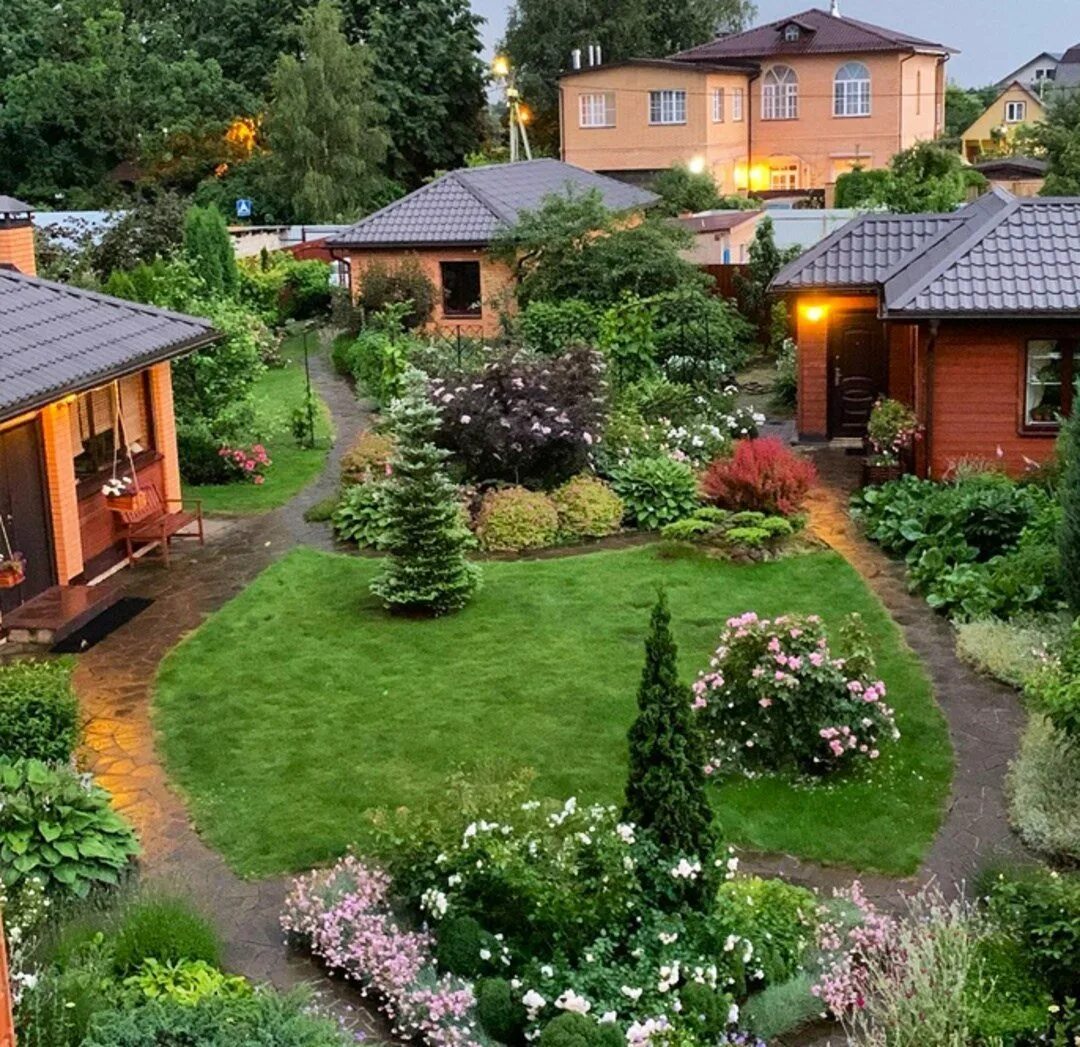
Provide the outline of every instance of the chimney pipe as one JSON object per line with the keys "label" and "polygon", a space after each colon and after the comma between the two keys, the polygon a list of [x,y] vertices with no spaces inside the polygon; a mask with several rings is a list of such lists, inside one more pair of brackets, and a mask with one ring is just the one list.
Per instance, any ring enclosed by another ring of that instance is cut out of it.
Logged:
{"label": "chimney pipe", "polygon": [[571,68],[574,70],[581,70],[581,61],[582,53],[581,49],[577,48],[571,51]]}
{"label": "chimney pipe", "polygon": [[839,6],[839,0],[831,0],[830,13],[831,16],[838,18],[842,17]]}
{"label": "chimney pipe", "polygon": [[0,265],[12,266],[23,274],[34,276],[37,272],[31,207],[13,198],[0,194]]}
{"label": "chimney pipe", "polygon": [[596,65],[598,66],[602,64],[602,53],[600,44],[595,44],[595,51]]}

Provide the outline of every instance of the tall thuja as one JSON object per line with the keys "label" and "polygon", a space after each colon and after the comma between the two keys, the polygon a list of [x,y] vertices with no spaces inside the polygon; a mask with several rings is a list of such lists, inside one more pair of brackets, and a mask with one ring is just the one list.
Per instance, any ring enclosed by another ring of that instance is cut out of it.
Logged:
{"label": "tall thuja", "polygon": [[696,855],[702,862],[701,880],[708,880],[715,843],[711,808],[706,797],[704,767],[706,762],[704,739],[693,709],[690,688],[678,681],[677,647],[671,632],[671,618],[665,594],[661,593],[654,607],[645,644],[646,658],[638,694],[638,715],[629,732],[629,768],[623,817],[652,833],[665,855]]}
{"label": "tall thuja", "polygon": [[1063,518],[1059,536],[1062,586],[1073,615],[1080,615],[1080,410],[1074,409],[1072,415],[1066,422],[1059,441],[1059,452],[1064,461],[1064,469],[1059,490],[1059,496],[1063,512]]}
{"label": "tall thuja", "polygon": [[470,537],[454,487],[443,467],[448,454],[434,444],[440,414],[427,395],[425,375],[414,370],[406,374],[404,394],[390,407],[389,420],[396,444],[384,502],[388,523],[386,542],[388,553],[383,569],[371,585],[371,590],[391,610],[417,611],[437,615],[459,609],[468,601],[480,583],[480,569],[467,561],[465,553]]}
{"label": "tall thuja", "polygon": [[187,212],[184,228],[184,253],[195,273],[201,278],[211,295],[218,297],[232,297],[236,294],[239,279],[235,254],[224,218],[215,205],[205,207],[193,206]]}

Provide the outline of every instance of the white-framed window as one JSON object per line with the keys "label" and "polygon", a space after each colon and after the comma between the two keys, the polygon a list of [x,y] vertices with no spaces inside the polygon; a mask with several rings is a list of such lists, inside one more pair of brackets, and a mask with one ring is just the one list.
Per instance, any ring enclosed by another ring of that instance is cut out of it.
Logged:
{"label": "white-framed window", "polygon": [[1006,123],[1022,123],[1026,118],[1026,101],[1021,100],[1017,101],[1007,101],[1005,107],[1005,119]]}
{"label": "white-framed window", "polygon": [[712,122],[717,123],[724,122],[725,118],[725,88],[715,88],[712,92]]}
{"label": "white-framed window", "polygon": [[794,164],[786,166],[770,168],[770,189],[783,191],[798,189],[798,165]]}
{"label": "white-framed window", "polygon": [[681,124],[686,124],[686,91],[682,89],[663,89],[649,92],[649,123],[662,125]]}
{"label": "white-framed window", "polygon": [[799,40],[801,35],[799,27],[794,24],[788,24],[784,30],[784,40],[787,42],[795,42]]}
{"label": "white-framed window", "polygon": [[615,127],[615,92],[591,92],[579,94],[579,119],[580,127],[585,128]]}
{"label": "white-framed window", "polygon": [[762,110],[762,120],[798,119],[798,76],[791,67],[784,65],[777,65],[769,68],[763,77]]}
{"label": "white-framed window", "polygon": [[1059,428],[1062,417],[1068,417],[1073,407],[1073,386],[1075,357],[1073,342],[1059,339],[1034,339],[1027,342],[1026,389],[1024,412],[1024,426],[1032,428]]}
{"label": "white-framed window", "polygon": [[871,111],[871,80],[869,68],[861,62],[849,62],[838,68],[834,78],[834,117],[856,117],[869,116]]}
{"label": "white-framed window", "polygon": [[744,118],[744,88],[734,88],[731,92],[731,119],[735,122],[741,122]]}

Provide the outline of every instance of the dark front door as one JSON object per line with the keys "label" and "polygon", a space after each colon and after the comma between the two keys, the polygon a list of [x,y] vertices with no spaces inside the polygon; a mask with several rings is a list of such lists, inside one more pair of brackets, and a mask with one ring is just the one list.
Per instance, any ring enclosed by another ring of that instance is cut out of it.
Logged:
{"label": "dark front door", "polygon": [[[26,561],[26,578],[22,585],[14,588],[0,588],[0,611],[8,611],[53,585],[55,578],[41,447],[37,422],[30,422],[0,432],[0,512],[12,549],[22,554]],[[7,550],[0,535],[0,553],[6,555]]]}
{"label": "dark front door", "polygon": [[861,437],[865,435],[871,409],[875,400],[887,390],[887,357],[882,323],[872,314],[849,314],[837,314],[830,318],[829,343],[829,436],[834,437]]}

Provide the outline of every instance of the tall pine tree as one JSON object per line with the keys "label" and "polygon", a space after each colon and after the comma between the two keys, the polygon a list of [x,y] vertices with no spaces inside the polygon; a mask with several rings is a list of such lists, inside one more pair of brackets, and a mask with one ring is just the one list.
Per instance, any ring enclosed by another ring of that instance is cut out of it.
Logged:
{"label": "tall pine tree", "polygon": [[224,218],[215,205],[204,208],[193,205],[187,212],[184,228],[184,252],[194,271],[203,281],[211,294],[216,297],[233,297],[237,291],[239,278],[234,250]]}
{"label": "tall pine tree", "polygon": [[652,612],[650,627],[645,643],[646,658],[638,694],[638,715],[629,732],[629,765],[624,818],[653,833],[664,852],[698,856],[704,861],[712,855],[715,841],[712,825],[712,811],[705,793],[705,756],[703,735],[694,715],[690,688],[679,682],[677,670],[677,648],[671,630],[671,618],[665,594],[660,594]]}
{"label": "tall pine tree", "polygon": [[389,419],[395,442],[385,503],[389,522],[387,541],[388,554],[383,569],[371,585],[371,590],[390,609],[438,615],[459,609],[470,599],[480,582],[479,567],[468,562],[465,552],[469,538],[455,488],[442,467],[448,453],[434,444],[440,414],[428,397],[424,374],[412,370],[406,377],[406,391],[390,408]]}
{"label": "tall pine tree", "polygon": [[1071,416],[1066,422],[1059,441],[1059,452],[1064,462],[1064,470],[1059,489],[1059,498],[1064,512],[1059,537],[1062,586],[1071,611],[1075,615],[1080,616],[1080,409],[1074,408]]}

